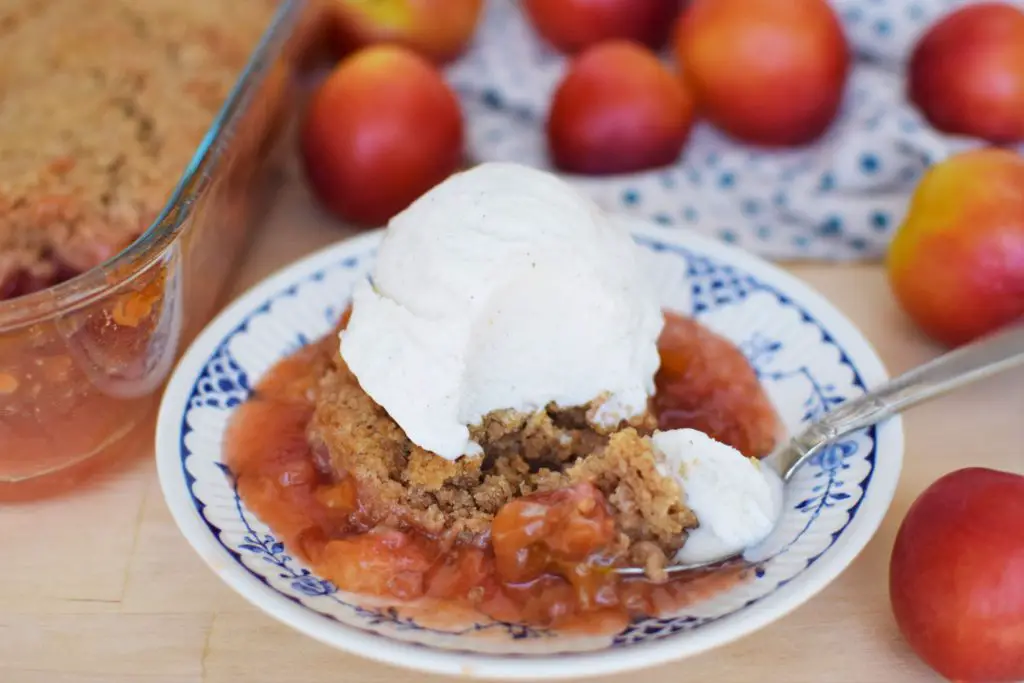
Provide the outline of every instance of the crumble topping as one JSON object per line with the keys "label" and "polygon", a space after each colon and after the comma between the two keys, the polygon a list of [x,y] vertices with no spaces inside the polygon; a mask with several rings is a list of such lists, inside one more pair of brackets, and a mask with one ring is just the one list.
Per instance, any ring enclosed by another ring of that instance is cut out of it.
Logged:
{"label": "crumble topping", "polygon": [[490,413],[472,432],[473,439],[482,446],[483,454],[450,461],[422,449],[410,441],[394,421],[361,388],[338,354],[320,385],[309,436],[321,468],[333,476],[351,475],[360,487],[360,498],[372,519],[379,524],[416,527],[431,534],[467,543],[486,541],[494,515],[512,499],[532,493],[564,488],[580,482],[590,482],[604,493],[613,510],[621,535],[616,549],[629,563],[646,567],[651,577],[658,577],[668,560],[685,541],[686,531],[698,525],[693,512],[682,503],[678,482],[658,471],[658,459],[647,435],[654,430],[655,422],[649,413],[613,430],[597,430],[588,423],[587,414],[594,406],[562,409],[552,406],[529,416],[505,411]]}
{"label": "crumble topping", "polygon": [[52,286],[102,263],[132,243],[156,219],[269,22],[277,2],[270,0],[7,0],[0,10],[0,278],[0,301]]}

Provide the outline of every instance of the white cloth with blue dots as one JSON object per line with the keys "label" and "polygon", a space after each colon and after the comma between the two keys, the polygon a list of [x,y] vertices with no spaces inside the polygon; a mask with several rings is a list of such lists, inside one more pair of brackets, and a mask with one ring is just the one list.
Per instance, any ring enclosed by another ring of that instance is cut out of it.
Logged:
{"label": "white cloth with blue dots", "polygon": [[[828,134],[811,147],[774,153],[737,144],[703,123],[696,126],[679,162],[671,168],[626,176],[569,178],[605,207],[648,218],[664,225],[690,227],[775,260],[817,259],[844,260],[881,257],[904,213],[913,188],[927,166],[958,150],[981,145],[980,141],[943,135],[930,128],[904,97],[903,65],[916,40],[937,18],[972,0],[832,0],[858,60],[851,72],[842,112]],[[566,61],[540,42],[512,0],[491,0],[474,44],[466,56],[448,69],[447,76],[460,95],[466,113],[469,151],[472,159],[514,161],[550,169],[542,128],[551,94],[563,72]]]}

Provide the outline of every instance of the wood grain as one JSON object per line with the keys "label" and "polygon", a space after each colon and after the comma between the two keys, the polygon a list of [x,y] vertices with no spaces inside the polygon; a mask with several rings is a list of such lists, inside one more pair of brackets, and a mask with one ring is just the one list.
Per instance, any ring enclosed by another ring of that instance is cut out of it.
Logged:
{"label": "wood grain", "polygon": [[[222,585],[201,563],[179,535],[161,499],[150,453],[142,453],[115,473],[59,499],[0,507],[3,579],[0,583],[0,681],[7,683],[277,683],[281,681],[394,683],[409,680],[408,673],[335,651],[302,636],[264,616]],[[850,568],[821,594],[779,622],[737,643],[687,661],[646,671],[643,679],[652,683],[778,681],[793,683],[840,683],[875,680],[901,683],[939,681],[904,647],[890,615],[886,592],[887,559],[899,521],[916,495],[944,472],[974,464],[1024,473],[1024,371],[1016,371],[911,411],[906,417],[906,463],[893,506],[880,531]],[[895,308],[879,266],[801,265],[788,268],[833,301],[868,335],[892,373],[903,371],[936,355],[940,350],[919,336]],[[236,294],[299,256],[351,233],[317,211],[300,187],[289,185],[254,245],[234,289]],[[637,680],[634,673],[605,679],[617,683]],[[415,675],[426,683],[442,678]]]}

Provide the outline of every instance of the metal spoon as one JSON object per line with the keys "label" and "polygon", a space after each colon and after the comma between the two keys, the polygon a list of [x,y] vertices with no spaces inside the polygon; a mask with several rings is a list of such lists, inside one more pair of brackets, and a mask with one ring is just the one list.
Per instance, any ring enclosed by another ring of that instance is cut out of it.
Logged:
{"label": "metal spoon", "polygon": [[[778,471],[784,481],[789,481],[798,469],[825,446],[848,433],[879,423],[913,406],[1024,362],[1024,317],[1003,329],[945,354],[853,399],[846,401],[807,426],[787,442],[762,461]],[[671,575],[727,563],[742,557],[741,551],[732,555],[698,563],[669,565],[665,570]],[[637,567],[620,567],[615,572],[625,576],[642,576],[645,570]]]}

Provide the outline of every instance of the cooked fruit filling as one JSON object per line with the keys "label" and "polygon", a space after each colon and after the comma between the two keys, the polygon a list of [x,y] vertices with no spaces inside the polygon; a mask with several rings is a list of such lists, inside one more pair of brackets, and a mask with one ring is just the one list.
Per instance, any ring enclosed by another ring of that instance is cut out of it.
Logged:
{"label": "cooked fruit filling", "polygon": [[[281,362],[258,386],[254,399],[238,410],[228,441],[228,460],[244,502],[323,576],[342,589],[408,601],[433,599],[468,607],[495,619],[562,628],[623,626],[630,617],[678,604],[694,593],[669,582],[666,569],[672,562],[701,562],[736,553],[768,536],[781,508],[781,483],[751,458],[768,454],[775,440],[776,416],[747,360],[735,346],[696,322],[663,310],[644,255],[626,228],[558,177],[522,165],[489,163],[449,178],[392,219],[369,276],[356,281],[350,308],[333,335]],[[616,568],[643,568],[646,580],[622,581]]]}
{"label": "cooked fruit filling", "polygon": [[[562,410],[551,406],[530,416],[493,413],[472,431],[483,447],[482,455],[449,461],[413,445],[386,412],[364,393],[338,353],[335,334],[277,363],[234,416],[227,438],[227,460],[243,502],[274,531],[289,549],[342,590],[408,601],[429,598],[466,606],[496,619],[544,626],[579,627],[600,612],[602,629],[621,625],[632,616],[670,609],[738,576],[736,572],[665,582],[664,567],[700,524],[676,478],[667,475],[649,436],[659,428],[701,426],[712,437],[751,456],[764,456],[774,443],[775,414],[738,349],[694,321],[669,313],[658,345],[662,362],[652,412],[603,434],[587,424],[584,407]],[[647,580],[621,580],[610,568],[627,565],[647,568]],[[705,396],[701,407],[674,397]],[[730,385],[744,387],[744,391],[710,390]],[[704,363],[713,354],[719,362]]]}

